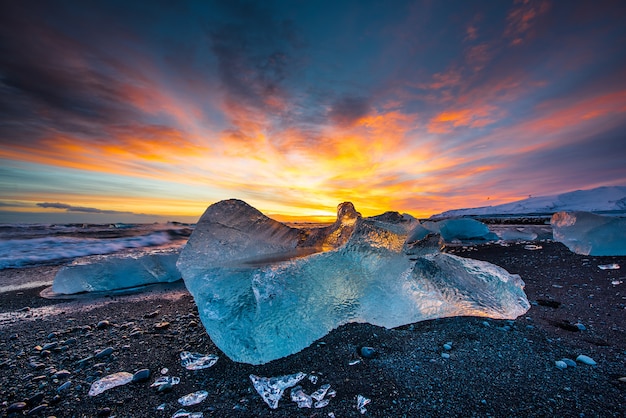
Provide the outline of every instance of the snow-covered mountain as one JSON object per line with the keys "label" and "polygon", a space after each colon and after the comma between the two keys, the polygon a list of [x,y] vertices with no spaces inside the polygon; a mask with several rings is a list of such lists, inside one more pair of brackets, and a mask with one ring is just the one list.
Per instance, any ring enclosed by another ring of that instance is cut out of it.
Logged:
{"label": "snow-covered mountain", "polygon": [[464,216],[508,215],[551,214],[561,211],[586,211],[591,212],[626,211],[626,186],[611,186],[609,187],[601,187],[589,190],[579,190],[557,195],[534,197],[506,204],[473,208],[450,210],[431,217],[435,219]]}

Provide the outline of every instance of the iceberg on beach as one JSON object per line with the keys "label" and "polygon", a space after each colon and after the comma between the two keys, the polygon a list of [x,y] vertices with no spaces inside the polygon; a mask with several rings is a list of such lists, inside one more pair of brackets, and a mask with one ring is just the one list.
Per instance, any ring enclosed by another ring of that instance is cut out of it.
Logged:
{"label": "iceberg on beach", "polygon": [[422,225],[432,232],[439,233],[446,242],[461,241],[487,241],[498,240],[498,236],[490,231],[486,225],[479,221],[468,218],[456,218],[433,222],[429,220]]}
{"label": "iceberg on beach", "polygon": [[326,228],[308,230],[291,228],[267,217],[241,200],[226,200],[210,206],[202,217],[181,254],[177,263],[187,287],[194,298],[202,321],[213,342],[232,360],[252,364],[262,364],[300,351],[338,326],[351,322],[365,322],[389,328],[429,319],[465,315],[512,319],[526,312],[530,306],[523,290],[524,284],[520,277],[490,263],[460,257],[439,252],[439,236],[424,235],[422,224],[410,216],[390,213],[372,218],[362,218],[350,202],[339,205],[337,222]]}
{"label": "iceberg on beach", "polygon": [[65,295],[88,292],[108,291],[126,289],[149,284],[173,282],[182,278],[176,266],[178,251],[165,251],[136,255],[109,255],[83,258],[61,268],[56,275],[51,289],[54,294]]}
{"label": "iceberg on beach", "polygon": [[554,239],[566,245],[571,251],[581,255],[604,256],[615,256],[626,255],[626,219],[608,216],[603,216],[581,211],[559,212],[554,214],[551,219],[551,225],[553,229]]}

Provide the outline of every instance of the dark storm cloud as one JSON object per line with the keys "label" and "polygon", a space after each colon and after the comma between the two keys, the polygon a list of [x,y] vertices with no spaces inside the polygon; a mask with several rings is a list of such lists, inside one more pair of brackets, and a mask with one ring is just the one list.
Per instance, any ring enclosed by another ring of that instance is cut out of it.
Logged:
{"label": "dark storm cloud", "polygon": [[340,126],[350,126],[357,122],[360,119],[368,114],[371,109],[371,104],[367,98],[361,97],[344,96],[335,101],[332,105],[328,115],[331,120],[336,124]]}
{"label": "dark storm cloud", "polygon": [[98,131],[99,126],[105,125],[134,116],[132,110],[123,100],[125,89],[124,77],[120,72],[121,67],[113,59],[103,56],[94,45],[88,43],[89,34],[84,34],[84,40],[70,35],[72,27],[79,24],[67,12],[65,3],[53,4],[42,2],[2,2],[0,9],[0,99],[0,111],[4,120],[0,125],[0,141],[35,138],[51,131],[77,132],[83,134],[92,134]]}
{"label": "dark storm cloud", "polygon": [[95,213],[102,214],[134,214],[131,212],[118,211],[110,210],[104,210],[96,208],[85,207],[75,206],[67,204],[61,203],[54,203],[44,202],[42,203],[37,203],[37,206],[44,208],[63,209],[69,212]]}
{"label": "dark storm cloud", "polygon": [[286,81],[299,65],[299,50],[302,46],[293,22],[287,19],[277,19],[265,2],[232,1],[220,5],[221,16],[207,24],[207,31],[211,48],[218,61],[218,74],[228,100],[263,109],[267,107],[268,99],[285,95]]}

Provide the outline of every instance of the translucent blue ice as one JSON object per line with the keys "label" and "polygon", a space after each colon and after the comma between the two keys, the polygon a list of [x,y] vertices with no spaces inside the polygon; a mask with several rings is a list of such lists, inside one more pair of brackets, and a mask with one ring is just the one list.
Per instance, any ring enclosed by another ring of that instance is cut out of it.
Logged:
{"label": "translucent blue ice", "polygon": [[566,245],[571,251],[581,255],[604,256],[617,256],[626,255],[626,219],[622,218],[598,215],[587,212],[559,212],[554,214],[551,219],[551,225],[553,229],[554,239]]}

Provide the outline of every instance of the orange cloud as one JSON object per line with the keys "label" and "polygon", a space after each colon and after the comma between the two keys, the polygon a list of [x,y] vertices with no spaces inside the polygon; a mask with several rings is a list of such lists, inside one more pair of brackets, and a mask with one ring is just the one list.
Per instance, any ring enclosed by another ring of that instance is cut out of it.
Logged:
{"label": "orange cloud", "polygon": [[428,132],[442,134],[451,132],[456,128],[462,127],[479,128],[495,123],[498,119],[498,110],[493,106],[485,105],[481,107],[458,109],[444,111],[432,118],[428,125]]}

